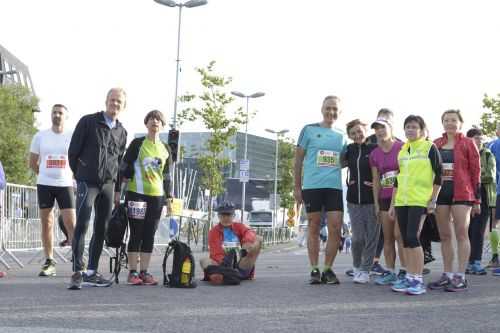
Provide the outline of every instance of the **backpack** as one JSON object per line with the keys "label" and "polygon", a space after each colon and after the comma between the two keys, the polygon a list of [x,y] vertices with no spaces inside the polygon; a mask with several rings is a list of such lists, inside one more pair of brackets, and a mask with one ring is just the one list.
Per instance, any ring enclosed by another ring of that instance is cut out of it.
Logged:
{"label": "backpack", "polygon": [[113,209],[112,216],[107,226],[105,237],[106,244],[108,247],[115,248],[115,255],[110,257],[110,272],[113,274],[110,280],[118,284],[120,279],[118,277],[122,267],[127,267],[128,258],[126,250],[126,246],[125,239],[127,238],[128,222],[127,210],[124,204],[119,204]]}
{"label": "backpack", "polygon": [[[178,240],[172,240],[167,247],[165,253],[162,266],[164,278],[163,283],[164,286],[175,288],[196,288],[196,282],[194,281],[195,269],[195,262],[190,247],[186,244]],[[167,274],[166,267],[167,259],[173,251],[173,257],[172,270],[170,274]]]}

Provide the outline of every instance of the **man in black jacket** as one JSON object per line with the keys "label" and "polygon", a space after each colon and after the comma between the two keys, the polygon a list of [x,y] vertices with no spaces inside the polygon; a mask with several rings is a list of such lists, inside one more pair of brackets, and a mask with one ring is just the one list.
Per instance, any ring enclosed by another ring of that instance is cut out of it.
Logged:
{"label": "man in black jacket", "polygon": [[[119,181],[119,166],[126,147],[127,132],[117,118],[126,107],[126,94],[122,88],[113,88],[108,92],[106,100],[106,111],[99,112],[83,116],[78,123],[72,137],[68,153],[69,163],[77,183],[77,218],[72,245],[73,255],[73,274],[71,278],[69,289],[79,290],[82,285],[95,286],[110,286],[111,282],[103,278],[97,271],[100,256],[103,248],[106,225],[111,216],[113,204],[118,205],[120,196]],[[89,246],[89,256],[88,269],[84,273],[83,255],[85,243],[85,236],[91,216],[92,208],[94,208],[93,234]]]}

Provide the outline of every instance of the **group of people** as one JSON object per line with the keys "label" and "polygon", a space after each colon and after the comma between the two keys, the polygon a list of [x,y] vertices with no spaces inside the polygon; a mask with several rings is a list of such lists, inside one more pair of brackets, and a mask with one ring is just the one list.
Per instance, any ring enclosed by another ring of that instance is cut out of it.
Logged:
{"label": "group of people", "polygon": [[[347,207],[352,229],[352,249],[353,269],[348,272],[356,283],[364,284],[370,282],[370,272],[377,275],[374,281],[376,285],[389,285],[393,291],[416,295],[426,293],[427,289],[457,292],[468,289],[466,274],[483,275],[487,273],[481,264],[486,225],[490,222],[490,234],[493,256],[488,266],[493,269],[493,275],[500,275],[497,250],[498,238],[495,228],[500,211],[493,213],[500,191],[495,165],[500,162],[500,138],[493,142],[489,149],[483,145],[483,133],[477,128],[470,129],[465,135],[461,132],[464,121],[460,110],[446,110],[441,117],[444,134],[434,141],[429,140],[427,127],[423,117],[416,115],[407,116],[403,124],[405,140],[395,138],[392,110],[381,109],[371,127],[376,133],[367,137],[368,125],[359,119],[350,120],[346,126],[346,134],[353,143],[348,143],[343,131],[333,126],[341,113],[340,100],[337,96],[328,96],[323,101],[321,122],[308,125],[302,129],[297,144],[295,162],[295,200],[305,206],[308,220],[308,251],[311,268],[310,284],[339,284],[338,279],[332,268],[338,247],[343,216],[342,169],[347,167]],[[424,225],[432,223],[434,216],[439,234],[444,267],[440,278],[426,285],[422,276],[430,271],[423,264],[433,260],[429,240],[422,239],[421,231]],[[322,271],[318,264],[320,217],[326,211],[329,236]],[[382,248],[385,259],[385,270],[378,261]],[[452,235],[455,235],[457,247],[454,251]],[[400,269],[396,271],[396,257],[399,257]],[[457,259],[454,267],[455,251]]]}
{"label": "group of people", "polygon": [[[65,122],[69,115],[67,107],[62,104],[55,104],[51,111],[52,126],[48,129],[40,131],[32,138],[29,166],[37,176],[37,191],[42,229],[42,242],[46,259],[38,276],[47,277],[56,275],[56,263],[53,257],[54,206],[56,202],[68,238],[66,243],[72,246],[72,274],[68,289],[79,290],[83,286],[108,287],[113,283],[98,272],[99,262],[105,239],[106,226],[112,215],[112,211],[123,199],[127,212],[130,230],[128,242],[128,273],[127,283],[131,285],[158,285],[157,281],[149,271],[155,235],[164,206],[169,213],[172,195],[171,176],[172,156],[169,146],[160,140],[160,133],[166,124],[164,116],[158,109],[148,112],[143,120],[148,132],[146,136],[133,139],[127,148],[127,132],[118,117],[126,108],[126,92],[120,88],[113,88],[107,93],[104,111],[82,116],[72,133],[65,128]],[[222,263],[226,250],[240,248],[242,255],[237,266],[243,279],[252,279],[254,275],[254,265],[260,250],[261,240],[249,227],[233,223],[234,205],[227,203],[219,211],[220,222],[209,233],[210,257],[201,261],[202,267]],[[93,210],[94,215],[92,236],[88,248],[88,264],[84,260],[85,238]],[[215,275],[207,278],[215,284],[222,283],[221,277]]]}

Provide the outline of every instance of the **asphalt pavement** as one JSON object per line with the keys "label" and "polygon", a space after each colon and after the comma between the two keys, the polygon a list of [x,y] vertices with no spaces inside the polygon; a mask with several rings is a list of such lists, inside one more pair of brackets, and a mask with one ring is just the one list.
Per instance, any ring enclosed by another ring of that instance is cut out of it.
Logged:
{"label": "asphalt pavement", "polygon": [[[52,333],[69,332],[262,332],[498,332],[500,316],[500,277],[491,276],[469,276],[470,290],[460,293],[450,293],[433,291],[421,296],[408,296],[393,292],[387,287],[376,286],[372,283],[365,285],[356,285],[342,272],[350,267],[351,259],[350,254],[339,254],[334,268],[341,281],[341,285],[320,285],[312,286],[308,284],[309,267],[306,250],[291,243],[264,250],[258,262],[255,281],[245,281],[239,286],[211,286],[201,281],[196,289],[172,289],[161,286],[132,286],[121,284],[106,288],[87,287],[79,291],[71,291],[66,289],[71,273],[69,264],[58,264],[58,277],[46,278],[37,277],[40,266],[36,263],[28,265],[23,269],[10,270],[7,277],[0,279],[0,332]],[[151,272],[160,280],[161,274],[161,255],[153,256]],[[432,271],[426,280],[437,278],[440,274],[441,262],[437,261],[428,266]],[[103,256],[100,267],[103,273],[109,274],[108,258]],[[198,259],[204,254],[197,251],[194,256]],[[201,273],[197,265],[197,277],[201,278]],[[126,277],[126,272],[121,273],[122,282]]]}

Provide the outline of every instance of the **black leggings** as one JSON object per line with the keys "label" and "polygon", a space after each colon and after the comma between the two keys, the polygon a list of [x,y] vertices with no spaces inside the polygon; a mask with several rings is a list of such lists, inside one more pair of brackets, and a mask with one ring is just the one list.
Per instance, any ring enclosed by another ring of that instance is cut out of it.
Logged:
{"label": "black leggings", "polygon": [[[126,206],[128,209],[129,216],[130,236],[128,244],[128,252],[134,252],[151,253],[153,249],[155,235],[161,215],[164,201],[164,196],[150,196],[128,191],[126,194]],[[134,218],[131,210],[132,202],[146,202],[146,210],[144,218]]]}
{"label": "black leggings", "polygon": [[383,233],[382,228],[380,228],[380,232],[377,246],[375,256],[376,258],[380,258],[383,250],[384,244],[384,237]]}
{"label": "black leggings", "polygon": [[396,213],[401,234],[403,240],[403,244],[405,248],[416,248],[421,246],[418,233],[420,228],[420,224],[422,219],[426,212],[426,208],[417,206],[403,206],[399,207],[395,207]]}
{"label": "black leggings", "polygon": [[482,257],[483,248],[484,240],[484,236],[487,223],[490,216],[490,210],[487,199],[487,194],[485,188],[481,185],[481,213],[471,218],[468,231],[471,247],[469,262],[481,261]]}

